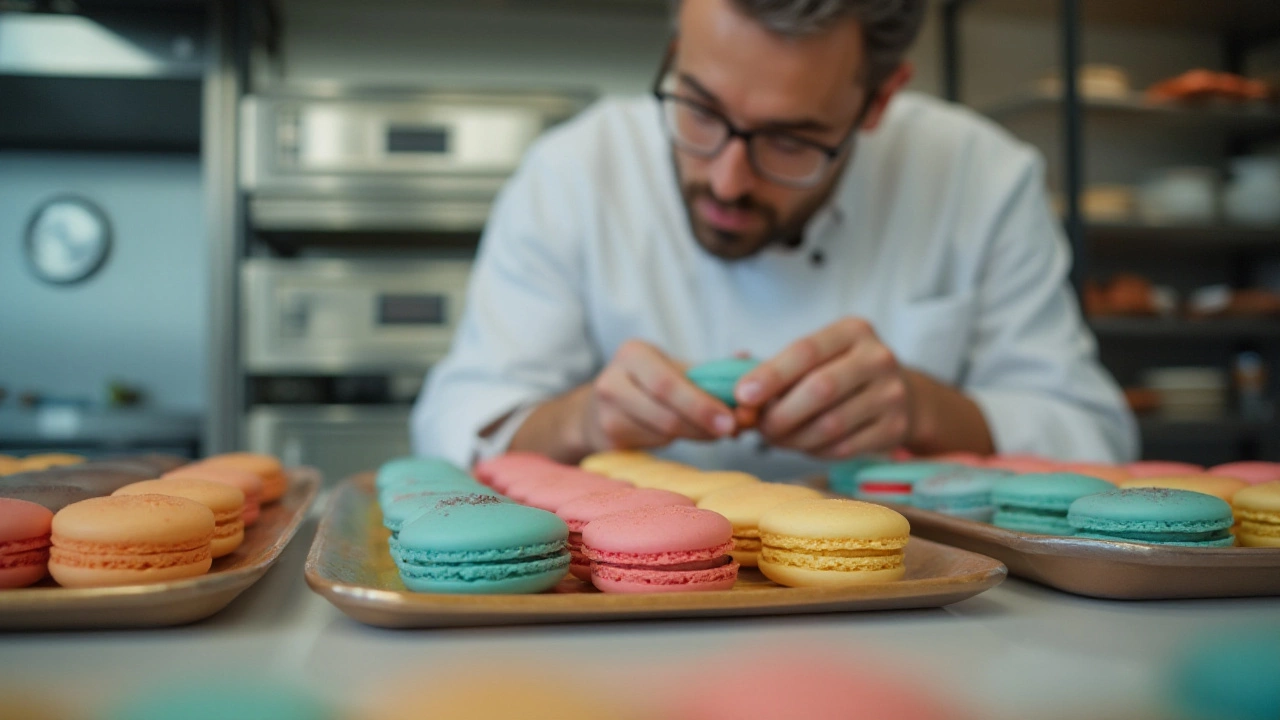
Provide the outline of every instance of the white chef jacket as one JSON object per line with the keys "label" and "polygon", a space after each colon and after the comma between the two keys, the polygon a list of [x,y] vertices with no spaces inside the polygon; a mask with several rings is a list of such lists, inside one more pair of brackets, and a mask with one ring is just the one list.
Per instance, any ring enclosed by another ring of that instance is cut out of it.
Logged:
{"label": "white chef jacket", "polygon": [[[502,451],[535,405],[591,380],[627,339],[639,338],[690,364],[724,358],[742,350],[761,360],[843,316],[865,317],[902,363],[965,391],[984,412],[998,451],[1084,461],[1123,461],[1137,455],[1136,426],[1115,383],[1097,361],[1095,341],[1083,323],[1066,278],[1071,260],[1061,227],[1047,204],[1042,160],[1034,150],[975,113],[922,94],[900,93],[875,131],[859,133],[853,156],[827,204],[812,217],[797,248],[773,247],[748,259],[727,262],[704,251],[693,237],[677,184],[672,153],[654,98],[606,99],[538,140],[500,194],[481,241],[461,322],[449,355],[430,372],[411,419],[415,450],[464,463]],[[703,467],[744,469],[769,478],[814,471],[823,466],[795,452],[769,448],[750,431],[735,439],[710,443],[678,442],[660,454]],[[514,410],[497,433],[482,439],[478,432]]]}

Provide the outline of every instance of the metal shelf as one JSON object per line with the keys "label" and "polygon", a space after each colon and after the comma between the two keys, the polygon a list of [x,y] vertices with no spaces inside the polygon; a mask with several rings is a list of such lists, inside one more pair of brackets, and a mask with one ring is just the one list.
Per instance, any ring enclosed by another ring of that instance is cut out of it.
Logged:
{"label": "metal shelf", "polygon": [[[1152,103],[1137,97],[1126,99],[1094,98],[1081,97],[1082,108],[1093,117],[1140,120],[1143,131],[1150,131],[1155,124],[1165,128],[1201,131],[1212,130],[1224,133],[1263,136],[1280,134],[1280,106],[1261,102],[1242,104],[1210,103],[1202,104]],[[1025,91],[978,110],[997,121],[1008,122],[1018,118],[1038,114],[1061,112],[1062,100],[1059,95]]]}
{"label": "metal shelf", "polygon": [[1103,317],[1089,319],[1089,325],[1100,338],[1137,338],[1158,339],[1162,338],[1179,339],[1191,338],[1200,339],[1280,339],[1280,320],[1244,318],[1229,318],[1198,320],[1116,317]]}
{"label": "metal shelf", "polygon": [[[1280,36],[1280,4],[1272,0],[1081,0],[1082,18],[1085,23],[1125,27],[1159,28],[1234,36],[1250,44],[1256,44]],[[945,5],[968,5],[986,12],[1030,18],[1056,18],[1059,7],[1055,0],[944,0]]]}
{"label": "metal shelf", "polygon": [[1094,251],[1115,252],[1127,250],[1197,252],[1215,253],[1234,252],[1280,253],[1280,227],[1265,227],[1218,225],[1186,225],[1168,226],[1116,223],[1088,223],[1085,229],[1086,235]]}

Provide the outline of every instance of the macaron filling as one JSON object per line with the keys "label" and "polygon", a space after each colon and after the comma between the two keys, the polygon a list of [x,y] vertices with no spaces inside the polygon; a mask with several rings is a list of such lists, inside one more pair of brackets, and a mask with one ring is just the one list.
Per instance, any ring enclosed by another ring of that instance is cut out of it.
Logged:
{"label": "macaron filling", "polygon": [[617,566],[643,566],[655,569],[717,559],[728,554],[734,548],[734,542],[730,541],[714,547],[700,550],[675,550],[658,553],[642,553],[615,551],[605,551],[597,548],[585,547],[583,552],[591,561],[602,564]]}
{"label": "macaron filling", "polygon": [[878,482],[865,482],[858,485],[859,490],[864,493],[889,494],[910,494],[913,488],[912,484],[906,483]]}
{"label": "macaron filling", "polygon": [[[401,576],[438,581],[468,582],[502,580],[539,575],[558,571],[563,573],[570,564],[570,555],[562,551],[526,559],[497,562],[463,562],[453,563],[431,562],[398,562]],[[405,557],[413,553],[404,553]]]}
{"label": "macaron filling", "polygon": [[1280,539],[1280,513],[1248,510],[1236,507],[1235,516],[1240,522],[1239,528],[1240,532],[1264,537]]}
{"label": "macaron filling", "polygon": [[772,563],[813,570],[848,572],[897,569],[903,566],[905,555],[904,550],[908,537],[887,538],[860,542],[857,547],[851,547],[849,541],[811,539],[763,532],[762,539],[761,559]]}

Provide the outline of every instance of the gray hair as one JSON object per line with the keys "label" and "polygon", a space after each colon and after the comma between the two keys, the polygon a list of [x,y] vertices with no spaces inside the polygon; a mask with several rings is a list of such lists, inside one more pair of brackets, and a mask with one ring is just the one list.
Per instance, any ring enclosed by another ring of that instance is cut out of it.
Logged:
{"label": "gray hair", "polygon": [[[861,26],[868,59],[867,78],[870,87],[875,88],[900,66],[906,53],[918,35],[927,9],[927,0],[732,0],[734,6],[742,13],[756,20],[773,32],[787,37],[800,37],[824,32],[839,22],[851,17],[857,20]],[[673,12],[678,14],[681,0],[673,0]]]}

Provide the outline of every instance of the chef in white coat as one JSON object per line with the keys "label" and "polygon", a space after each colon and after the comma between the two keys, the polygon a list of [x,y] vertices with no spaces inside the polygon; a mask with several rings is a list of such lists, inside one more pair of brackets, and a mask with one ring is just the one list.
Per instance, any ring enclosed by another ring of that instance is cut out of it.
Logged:
{"label": "chef in white coat", "polygon": [[[901,90],[912,72],[902,57],[919,30],[927,0],[685,0],[674,9],[676,32],[650,96],[604,100],[537,141],[499,197],[482,239],[464,314],[450,355],[431,371],[412,418],[414,449],[465,463],[506,450],[538,451],[568,463],[607,448],[642,448],[704,467],[748,469],[769,477],[813,471],[821,463],[902,447],[914,452],[1032,453],[1076,461],[1123,461],[1136,456],[1136,427],[1113,380],[1102,367],[1067,280],[1070,251],[1046,198],[1043,162],[1034,150],[965,108]],[[736,386],[737,412],[695,387],[683,375],[689,365],[744,354],[764,361]]]}

